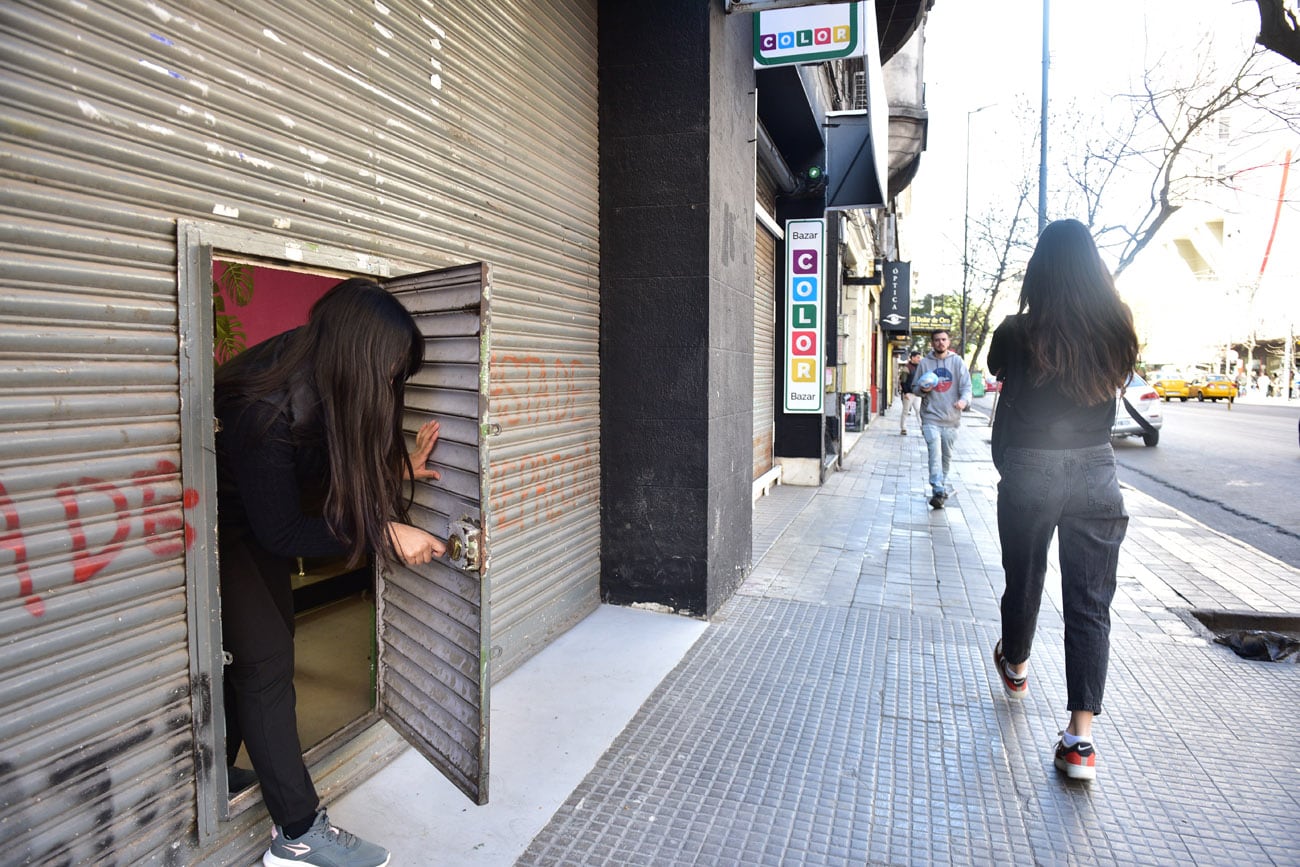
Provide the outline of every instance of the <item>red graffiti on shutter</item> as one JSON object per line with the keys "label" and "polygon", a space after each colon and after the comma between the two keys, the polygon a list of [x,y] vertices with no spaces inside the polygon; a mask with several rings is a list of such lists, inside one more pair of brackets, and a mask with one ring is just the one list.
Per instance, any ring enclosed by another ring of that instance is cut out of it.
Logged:
{"label": "red graffiti on shutter", "polygon": [[[200,504],[202,497],[195,488],[183,488],[180,499],[181,511],[160,485],[175,485],[178,471],[176,464],[168,460],[158,460],[153,468],[131,473],[131,484],[122,487],[99,478],[81,477],[75,483],[65,482],[55,487],[54,496],[62,505],[70,544],[72,579],[75,583],[87,582],[111,564],[124,549],[128,538],[140,538],[150,553],[161,560],[177,556],[193,545],[196,533],[184,514]],[[0,553],[11,551],[18,581],[17,596],[23,597],[26,609],[34,618],[45,614],[45,601],[36,593],[30,565],[28,547],[17,506],[0,482],[0,518],[4,519],[0,533]],[[106,496],[111,506],[111,538],[94,548],[83,523],[83,510],[89,509],[88,495]],[[131,504],[138,495],[138,505]],[[134,521],[138,511],[139,525]]]}
{"label": "red graffiti on shutter", "polygon": [[79,516],[78,491],[72,488],[61,488],[54,493],[63,503],[72,541],[74,580],[79,583],[87,581],[112,562],[130,533],[130,522],[127,516],[128,500],[114,484],[90,477],[84,477],[78,480],[78,484],[82,489],[103,493],[110,497],[116,510],[116,524],[113,538],[97,552],[87,550],[87,541]]}
{"label": "red graffiti on shutter", "polygon": [[[181,515],[176,513],[173,507],[148,508],[157,500],[157,494],[153,486],[144,480],[174,475],[179,468],[169,460],[159,460],[153,470],[141,470],[132,474],[132,478],[141,490],[143,504],[146,508],[142,513],[143,534],[146,547],[160,559],[179,555],[192,544],[193,530]],[[182,495],[183,508],[190,509],[200,501],[196,490],[186,488]],[[183,529],[183,539],[155,538]]]}
{"label": "red graffiti on shutter", "polygon": [[29,567],[27,565],[27,554],[25,540],[21,531],[19,515],[3,484],[0,482],[0,513],[4,521],[4,531],[0,538],[0,550],[12,551],[19,587],[18,595],[28,597],[25,601],[26,609],[36,617],[44,613],[44,606],[39,596],[32,595],[33,585]]}

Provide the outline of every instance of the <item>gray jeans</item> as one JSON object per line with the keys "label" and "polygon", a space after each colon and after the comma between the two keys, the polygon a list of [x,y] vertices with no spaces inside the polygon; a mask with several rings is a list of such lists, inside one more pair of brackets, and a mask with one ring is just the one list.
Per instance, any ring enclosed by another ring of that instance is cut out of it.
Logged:
{"label": "gray jeans", "polygon": [[927,446],[929,475],[928,479],[933,493],[940,494],[945,492],[952,457],[959,428],[922,422],[922,433]]}
{"label": "gray jeans", "polygon": [[1068,700],[1066,709],[1100,713],[1107,673],[1109,651],[1110,605],[1115,592],[1118,555],[1129,522],[1117,480],[1113,449],[1107,444],[1084,449],[1062,450],[1008,449],[1002,462],[997,511],[1006,586],[1001,602],[1003,652],[1009,663],[1018,664],[1029,659],[1041,601],[1049,546],[1054,532],[1059,534],[1058,542],[1065,629],[1065,660]]}

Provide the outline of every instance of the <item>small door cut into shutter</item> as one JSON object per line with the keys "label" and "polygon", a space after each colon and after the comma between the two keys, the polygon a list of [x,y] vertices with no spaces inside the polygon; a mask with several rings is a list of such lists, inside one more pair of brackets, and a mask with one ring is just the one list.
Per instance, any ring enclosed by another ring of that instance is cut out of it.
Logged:
{"label": "small door cut into shutter", "polygon": [[[413,313],[426,340],[425,367],[407,384],[404,429],[411,433],[432,418],[440,422],[439,440],[431,459],[441,478],[416,482],[410,521],[442,539],[449,538],[449,525],[457,525],[460,545],[449,548],[448,556],[422,566],[389,565],[380,570],[378,588],[378,707],[384,718],[477,804],[488,802],[489,658],[490,647],[487,556],[487,419],[490,268],[482,263],[402,276],[384,284]],[[452,564],[453,554],[459,555],[461,568]]]}

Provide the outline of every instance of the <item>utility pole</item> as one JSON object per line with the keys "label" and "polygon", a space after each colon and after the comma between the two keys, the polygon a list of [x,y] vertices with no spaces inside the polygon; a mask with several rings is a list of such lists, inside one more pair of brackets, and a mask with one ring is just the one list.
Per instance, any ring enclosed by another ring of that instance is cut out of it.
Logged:
{"label": "utility pole", "polygon": [[961,314],[960,339],[957,354],[965,358],[967,339],[968,291],[969,265],[969,220],[971,120],[974,115],[997,104],[993,103],[982,106],[967,112],[965,167],[965,189],[963,219],[963,237]]}
{"label": "utility pole", "polygon": [[1049,44],[1049,14],[1050,0],[1043,0],[1042,29],[1042,76],[1040,118],[1040,149],[1038,211],[1038,233],[1041,234],[1047,223],[1047,178],[1048,90],[1050,49]]}

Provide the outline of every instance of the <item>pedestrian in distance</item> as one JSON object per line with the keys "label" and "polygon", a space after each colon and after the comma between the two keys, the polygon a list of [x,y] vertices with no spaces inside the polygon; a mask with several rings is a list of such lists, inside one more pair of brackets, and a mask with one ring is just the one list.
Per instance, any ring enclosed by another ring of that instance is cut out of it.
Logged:
{"label": "pedestrian in distance", "polygon": [[407,455],[401,428],[405,382],[421,368],[425,343],[412,317],[390,293],[370,280],[355,278],[336,284],[312,306],[307,323],[252,347],[218,369],[215,388],[222,643],[231,658],[225,673],[227,753],[231,760],[246,745],[273,823],[271,843],[262,859],[265,866],[379,867],[388,863],[389,852],[330,824],[306,767],[297,730],[294,685],[294,617],[291,580],[295,556],[346,556],[350,569],[362,565],[369,554],[410,565],[427,563],[445,553],[445,542],[407,522],[408,479],[439,477],[425,466],[438,438],[437,422],[428,422],[418,433],[414,453]]}
{"label": "pedestrian in distance", "polygon": [[907,435],[907,420],[912,411],[913,403],[917,404],[917,411],[919,419],[919,399],[915,398],[912,390],[915,371],[921,360],[921,354],[919,350],[912,349],[909,355],[908,361],[900,367],[899,384],[899,391],[901,407],[900,422],[900,435]]}
{"label": "pedestrian in distance", "polygon": [[921,398],[919,416],[928,454],[929,483],[931,487],[930,507],[942,509],[949,495],[948,480],[952,455],[963,411],[969,407],[972,399],[972,387],[970,373],[961,357],[950,350],[950,333],[941,329],[931,335],[932,350],[918,364],[913,380],[912,391]]}
{"label": "pedestrian in distance", "polygon": [[1093,717],[1101,712],[1109,658],[1110,606],[1115,592],[1118,555],[1128,522],[1109,439],[1119,392],[1132,372],[1139,346],[1129,309],[1122,301],[1086,227],[1076,220],[1059,220],[1046,226],[1025,271],[1017,315],[1010,316],[994,331],[988,364],[1004,384],[993,430],[993,460],[999,472],[997,515],[1006,587],[1001,600],[1002,634],[992,653],[998,679],[1009,698],[1022,699],[1028,692],[1028,665],[1041,602],[1050,542],[1057,535],[1063,606],[1068,722],[1054,750],[1054,766],[1071,779],[1094,780],[1097,760],[1092,731]]}

